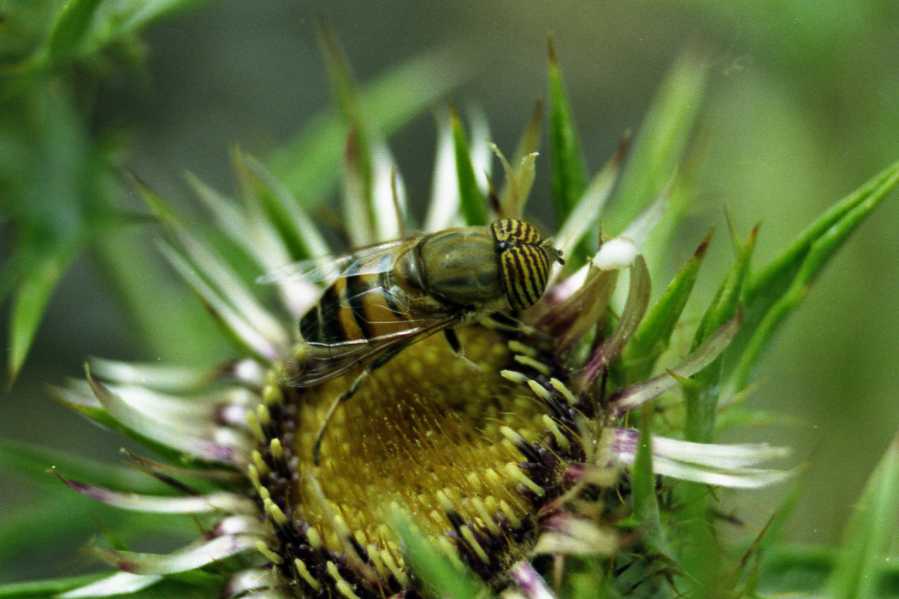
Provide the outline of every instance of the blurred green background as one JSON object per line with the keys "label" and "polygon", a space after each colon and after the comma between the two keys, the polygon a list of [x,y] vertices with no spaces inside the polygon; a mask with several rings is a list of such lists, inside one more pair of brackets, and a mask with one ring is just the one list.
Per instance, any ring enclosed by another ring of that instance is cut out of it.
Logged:
{"label": "blurred green background", "polygon": [[[150,26],[138,41],[119,43],[82,74],[77,63],[68,69],[73,96],[61,104],[51,83],[49,97],[27,104],[18,100],[5,69],[0,107],[0,198],[3,219],[40,212],[61,229],[79,216],[77,203],[109,186],[108,180],[85,181],[78,170],[92,151],[130,168],[161,194],[187,206],[191,198],[182,176],[187,169],[219,189],[233,190],[228,151],[235,144],[257,156],[268,156],[330,102],[327,79],[315,38],[316,17],[325,17],[339,36],[361,82],[370,81],[397,63],[445,47],[470,76],[446,97],[459,106],[479,105],[489,117],[492,138],[510,153],[536,99],[545,94],[545,35],[553,31],[589,166],[594,170],[613,152],[623,131],[636,128],[672,60],[688,47],[699,47],[710,65],[709,86],[689,160],[696,195],[667,268],[678,266],[712,225],[718,230],[694,309],[702,308],[732,256],[723,214],[725,206],[742,232],[762,222],[756,265],[765,263],[821,211],[899,157],[899,5],[894,0],[594,2],[230,2],[209,2]],[[894,197],[865,223],[816,284],[804,308],[791,319],[764,360],[752,404],[784,415],[770,427],[740,433],[740,437],[789,444],[809,467],[801,480],[802,495],[788,533],[794,541],[835,543],[862,484],[899,425],[899,374],[895,355],[899,331],[899,204]],[[179,336],[178,315],[192,299],[170,278],[145,280],[144,263],[124,252],[121,237],[152,244],[153,230],[133,225],[77,258],[55,291],[24,370],[12,390],[0,398],[0,436],[111,460],[122,439],[101,431],[51,402],[45,386],[79,374],[86,355],[148,360],[165,357],[208,362],[228,354],[228,347]],[[95,531],[115,534],[116,514],[84,505],[49,476],[45,486],[3,470],[0,474],[0,537],[15,522],[37,521],[56,502],[66,502],[83,522],[29,552],[0,545],[0,581],[77,573],[90,561],[76,551]],[[435,140],[434,117],[426,110],[389,140],[419,213],[430,188]],[[5,64],[25,51],[49,25],[45,19],[60,2],[0,2],[0,48]],[[764,523],[783,490],[741,495],[738,515],[754,524]],[[530,206],[540,219],[550,221],[545,151]],[[173,315],[147,338],[146,319],[133,317],[134,309]],[[9,219],[0,226],[0,251],[8,255],[16,240]],[[33,10],[30,29],[23,31],[7,15]],[[337,213],[324,207],[315,215],[332,224]],[[655,273],[657,291],[670,273]]]}

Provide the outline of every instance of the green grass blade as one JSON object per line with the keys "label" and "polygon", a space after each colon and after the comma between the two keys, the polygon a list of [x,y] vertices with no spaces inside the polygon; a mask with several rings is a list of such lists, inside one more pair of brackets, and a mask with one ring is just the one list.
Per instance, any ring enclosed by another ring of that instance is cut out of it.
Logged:
{"label": "green grass blade", "polygon": [[454,152],[460,199],[461,210],[467,225],[486,225],[488,220],[487,201],[479,187],[472,163],[470,147],[460,118],[457,112],[451,108],[450,115],[454,147]]}
{"label": "green grass blade", "polygon": [[657,360],[667,348],[672,334],[691,294],[711,239],[710,232],[695,251],[693,255],[675,276],[662,295],[650,309],[626,348],[624,362],[627,369],[627,380],[632,381],[642,380],[651,373]]}
{"label": "green grass blade", "polygon": [[879,596],[877,591],[880,580],[880,569],[895,539],[897,522],[897,507],[899,503],[899,434],[894,439],[866,485],[858,505],[848,524],[844,541],[835,569],[829,580],[829,596],[835,599],[874,599]]}
{"label": "green grass blade", "polygon": [[758,275],[749,280],[743,299],[747,307],[747,323],[745,336],[738,340],[733,352],[738,358],[728,385],[731,392],[738,392],[745,388],[759,359],[786,318],[801,305],[814,281],[833,256],[856,229],[899,184],[899,161],[834,206],[803,232],[797,241]]}
{"label": "green grass blade", "polygon": [[419,531],[405,513],[397,510],[392,513],[393,528],[400,538],[403,546],[404,554],[413,571],[426,587],[432,591],[431,596],[449,599],[468,599],[476,597],[486,598],[491,595],[475,576],[462,568],[444,553],[432,545]]}
{"label": "green grass blade", "polygon": [[[371,123],[376,124],[381,134],[388,136],[431,105],[439,98],[465,78],[467,71],[454,48],[444,48],[420,55],[392,69],[371,83],[360,88],[358,98],[361,109]],[[320,202],[335,186],[339,178],[342,153],[347,132],[343,119],[335,111],[328,110],[314,116],[296,136],[271,154],[268,163],[273,173],[308,207]]]}
{"label": "green grass blade", "polygon": [[[587,170],[568,97],[561,68],[558,61],[553,41],[551,37],[548,41],[548,65],[549,135],[552,195],[557,223],[563,223],[574,209],[583,194],[587,180]],[[586,255],[587,250],[586,246],[580,246],[576,252]]]}
{"label": "green grass blade", "polygon": [[636,140],[631,155],[611,204],[606,226],[613,234],[620,232],[651,202],[658,197],[675,173],[682,158],[700,106],[705,87],[706,65],[692,53],[687,53],[676,62],[660,88],[650,107]]}
{"label": "green grass blade", "polygon": [[45,253],[33,262],[13,294],[10,316],[10,341],[8,363],[8,378],[10,387],[19,373],[30,348],[52,292],[63,273],[75,254],[75,248],[70,244],[62,244]]}

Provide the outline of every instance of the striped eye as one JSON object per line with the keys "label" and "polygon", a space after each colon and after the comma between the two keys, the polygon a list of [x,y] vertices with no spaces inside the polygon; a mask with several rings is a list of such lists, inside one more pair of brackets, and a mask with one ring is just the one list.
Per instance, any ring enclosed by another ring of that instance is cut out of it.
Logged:
{"label": "striped eye", "polygon": [[506,295],[511,307],[517,310],[526,308],[534,304],[541,298],[546,286],[550,269],[550,260],[546,253],[541,247],[533,245],[519,245],[505,250],[500,253],[501,274]]}
{"label": "striped eye", "polygon": [[508,242],[512,244],[522,243],[525,244],[537,244],[542,240],[542,236],[538,229],[532,225],[524,221],[518,219],[504,218],[493,222],[491,228],[494,238],[499,242]]}

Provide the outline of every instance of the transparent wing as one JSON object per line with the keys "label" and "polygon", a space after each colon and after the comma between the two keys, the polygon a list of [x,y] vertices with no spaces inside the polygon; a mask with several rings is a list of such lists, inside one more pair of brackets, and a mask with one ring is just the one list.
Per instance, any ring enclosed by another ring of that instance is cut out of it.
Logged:
{"label": "transparent wing", "polygon": [[288,377],[288,384],[295,387],[307,387],[314,386],[341,375],[355,367],[367,365],[385,351],[398,345],[410,345],[457,322],[459,317],[453,315],[444,315],[437,317],[406,320],[389,333],[362,340],[355,340],[329,344],[325,343],[307,342],[307,353],[300,363],[296,364],[294,370]]}
{"label": "transparent wing", "polygon": [[[301,280],[312,283],[329,284],[351,269],[357,274],[375,274],[393,269],[398,253],[394,252],[399,246],[416,242],[418,237],[386,242],[364,247],[354,251],[353,253],[339,256],[324,256],[291,263],[275,269],[257,278],[257,284],[274,284],[282,281]],[[393,259],[386,259],[389,255]]]}

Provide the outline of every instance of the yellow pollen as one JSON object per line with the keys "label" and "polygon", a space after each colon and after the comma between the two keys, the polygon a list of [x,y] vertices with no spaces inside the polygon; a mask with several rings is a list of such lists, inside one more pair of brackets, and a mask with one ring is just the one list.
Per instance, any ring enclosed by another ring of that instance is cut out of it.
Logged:
{"label": "yellow pollen", "polygon": [[527,383],[532,392],[539,398],[545,401],[549,401],[552,396],[550,392],[538,382],[532,379],[528,379]]}
{"label": "yellow pollen", "polygon": [[274,459],[279,460],[283,459],[284,453],[283,447],[280,439],[276,438],[271,438],[269,445],[270,453]]}
{"label": "yellow pollen", "polygon": [[269,474],[270,470],[267,464],[264,460],[261,454],[258,450],[253,450],[251,454],[252,461],[256,468],[258,475],[265,476]]}
{"label": "yellow pollen", "polygon": [[312,588],[317,591],[321,588],[320,582],[312,576],[305,563],[297,557],[294,561],[294,567],[301,578]]}
{"label": "yellow pollen", "polygon": [[266,513],[280,526],[284,526],[288,521],[288,519],[279,506],[270,499],[265,499],[263,502]]}
{"label": "yellow pollen", "polygon": [[497,525],[494,518],[490,513],[484,501],[479,497],[472,498],[472,503],[475,509],[480,516],[484,524],[491,533],[496,535],[500,534],[500,529]]}
{"label": "yellow pollen", "polygon": [[507,345],[510,350],[514,353],[521,354],[529,356],[533,358],[539,354],[536,349],[521,342],[517,340],[510,340]]}
{"label": "yellow pollen", "polygon": [[264,442],[265,436],[256,413],[252,411],[246,411],[245,420],[248,428],[258,442]]}
{"label": "yellow pollen", "polygon": [[528,477],[520,468],[516,463],[507,463],[505,469],[509,476],[521,483],[534,493],[541,497],[544,495],[545,491]]}
{"label": "yellow pollen", "polygon": [[471,529],[466,525],[460,527],[460,533],[467,543],[474,551],[477,556],[485,563],[489,563],[489,559],[486,553],[475,537]]}
{"label": "yellow pollen", "polygon": [[523,383],[527,381],[528,377],[524,374],[517,371],[505,369],[500,371],[501,376],[507,380],[514,383]]}
{"label": "yellow pollen", "polygon": [[565,398],[567,402],[571,405],[575,405],[578,401],[576,397],[568,387],[558,379],[553,377],[549,381],[551,386]]}
{"label": "yellow pollen", "polygon": [[263,426],[268,425],[271,421],[271,416],[267,406],[264,404],[259,404],[257,407],[257,416],[259,423]]}
{"label": "yellow pollen", "polygon": [[306,536],[309,543],[312,548],[317,549],[322,545],[321,537],[319,533],[316,528],[310,526],[306,532]]}
{"label": "yellow pollen", "polygon": [[267,405],[273,405],[279,403],[283,400],[283,394],[281,390],[278,386],[271,384],[267,384],[263,389],[262,394],[263,402]]}
{"label": "yellow pollen", "polygon": [[549,415],[543,415],[541,419],[546,428],[553,436],[557,443],[563,450],[568,449],[570,445],[567,437],[563,434],[554,420]]}
{"label": "yellow pollen", "polygon": [[521,355],[515,355],[514,360],[520,364],[530,367],[544,375],[547,376],[551,373],[551,368],[547,365],[529,356]]}
{"label": "yellow pollen", "polygon": [[282,564],[282,559],[277,553],[273,551],[261,540],[256,542],[256,547],[257,551],[263,555],[267,560],[274,564]]}

